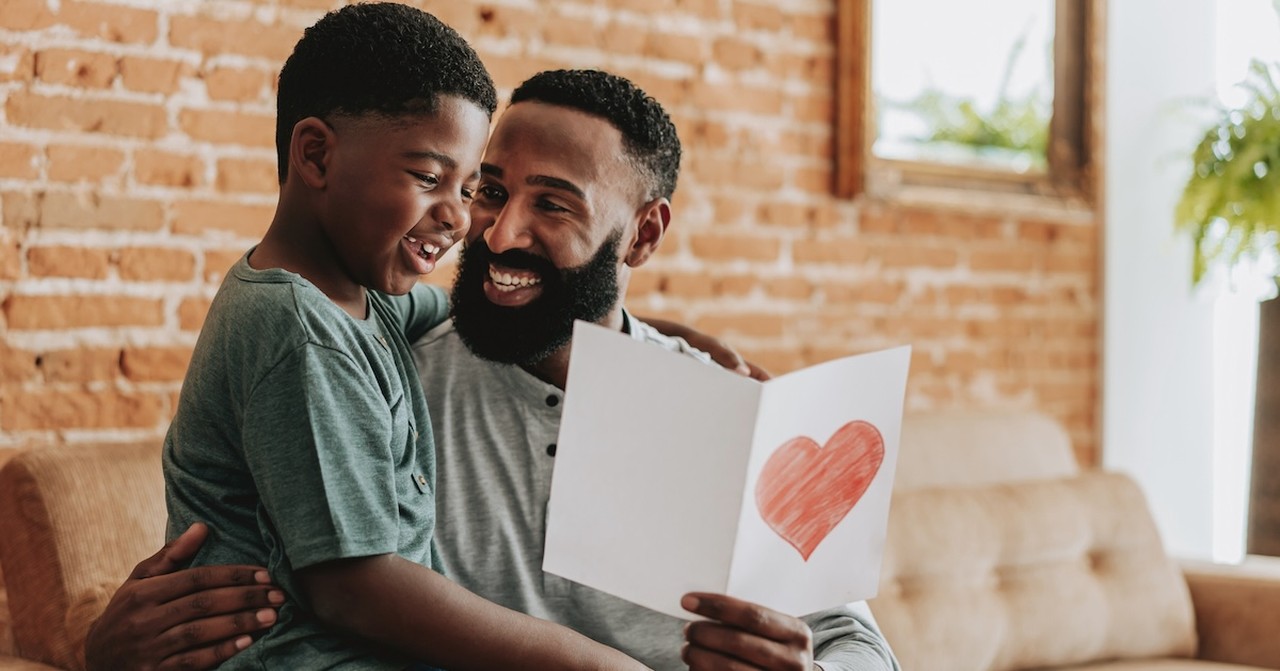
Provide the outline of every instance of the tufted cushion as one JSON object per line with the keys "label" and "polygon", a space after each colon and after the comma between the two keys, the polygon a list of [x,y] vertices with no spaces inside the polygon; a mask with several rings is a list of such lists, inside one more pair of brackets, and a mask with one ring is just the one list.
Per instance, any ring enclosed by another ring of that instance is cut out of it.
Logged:
{"label": "tufted cushion", "polygon": [[1127,476],[1095,472],[1062,479],[972,487],[933,488],[899,492],[893,499],[880,594],[870,605],[905,668],[935,671],[1004,671],[1146,657],[1185,657],[1194,653],[1196,643],[1191,602],[1179,569],[1166,556],[1140,490]]}
{"label": "tufted cushion", "polygon": [[14,648],[19,656],[68,669],[83,669],[83,638],[113,592],[135,564],[162,544],[166,516],[158,444],[51,448],[19,453],[0,469],[0,561],[4,566],[13,623]]}
{"label": "tufted cushion", "polygon": [[895,491],[940,486],[978,486],[996,483],[1072,476],[1079,472],[1069,437],[1060,424],[1041,413],[1011,410],[947,410],[907,414],[903,419],[894,487]]}

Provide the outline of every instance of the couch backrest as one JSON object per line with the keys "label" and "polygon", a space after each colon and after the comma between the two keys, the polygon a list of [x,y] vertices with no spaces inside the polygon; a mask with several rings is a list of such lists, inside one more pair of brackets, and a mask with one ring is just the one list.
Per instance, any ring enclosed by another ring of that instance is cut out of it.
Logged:
{"label": "couch backrest", "polygon": [[908,414],[903,421],[894,490],[898,491],[943,485],[974,485],[1069,476],[1079,472],[1068,435],[1059,423],[1041,414],[1027,411],[992,410],[948,410]]}
{"label": "couch backrest", "polygon": [[869,604],[905,669],[936,671],[1003,671],[1068,665],[1108,659],[1192,655],[1195,645],[1193,613],[1186,585],[1176,565],[1167,558],[1144,499],[1136,484],[1124,475],[1093,472],[1055,479],[996,484],[913,489],[897,492],[893,501],[879,596]]}
{"label": "couch backrest", "polygon": [[83,638],[116,589],[138,561],[154,552],[163,542],[166,513],[158,444],[47,448],[19,453],[0,469],[0,555],[12,618],[14,650],[19,656],[62,668],[83,669]]}

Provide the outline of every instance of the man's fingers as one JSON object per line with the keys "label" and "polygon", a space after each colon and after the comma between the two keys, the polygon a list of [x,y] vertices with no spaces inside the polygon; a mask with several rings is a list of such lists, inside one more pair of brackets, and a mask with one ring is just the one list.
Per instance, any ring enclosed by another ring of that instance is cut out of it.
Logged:
{"label": "man's fingers", "polygon": [[276,611],[270,608],[249,610],[184,622],[169,629],[156,638],[153,644],[157,652],[166,658],[166,663],[173,659],[196,655],[210,658],[213,662],[210,666],[219,663],[239,650],[235,645],[225,645],[251,633],[263,630],[273,625],[279,619]]}
{"label": "man's fingers", "polygon": [[790,652],[786,645],[742,630],[708,621],[690,623],[685,630],[686,640],[696,649],[701,649],[750,664],[753,668],[770,669],[785,669],[791,657]]}
{"label": "man's fingers", "polygon": [[805,643],[811,640],[811,632],[802,621],[756,604],[724,595],[705,593],[688,593],[682,599],[682,607],[691,612],[762,637],[787,644]]}
{"label": "man's fingers", "polygon": [[196,553],[207,537],[209,528],[202,523],[194,523],[178,537],[167,543],[157,552],[136,565],[129,577],[133,579],[149,578],[174,572],[187,563]]}
{"label": "man's fingers", "polygon": [[246,635],[223,641],[211,646],[186,652],[166,658],[156,667],[158,671],[202,671],[216,667],[248,646],[252,643],[252,638]]}
{"label": "man's fingers", "polygon": [[156,576],[136,585],[138,601],[157,605],[166,604],[175,600],[208,591],[231,587],[255,588],[264,591],[270,587],[270,579],[265,568],[253,566],[234,565],[230,566],[205,566],[188,569],[175,573]]}
{"label": "man's fingers", "polygon": [[765,369],[747,360],[745,364],[748,370],[748,376],[753,379],[760,381],[766,381],[772,378],[772,374]]}
{"label": "man's fingers", "polygon": [[716,651],[703,648],[692,644],[684,646],[681,652],[682,661],[687,665],[690,671],[761,671],[764,667],[758,667],[720,653]]}

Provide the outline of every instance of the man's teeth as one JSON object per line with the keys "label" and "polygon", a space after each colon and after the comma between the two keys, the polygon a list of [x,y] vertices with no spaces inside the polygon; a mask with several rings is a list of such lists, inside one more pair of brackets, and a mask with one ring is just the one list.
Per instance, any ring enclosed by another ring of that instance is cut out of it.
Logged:
{"label": "man's teeth", "polygon": [[498,271],[491,268],[489,274],[491,280],[498,289],[505,291],[512,291],[518,288],[532,286],[540,283],[540,278],[535,276],[515,275]]}
{"label": "man's teeth", "polygon": [[411,236],[404,236],[410,243],[419,245],[418,254],[424,258],[433,255],[439,254],[441,247],[417,240],[417,239]]}

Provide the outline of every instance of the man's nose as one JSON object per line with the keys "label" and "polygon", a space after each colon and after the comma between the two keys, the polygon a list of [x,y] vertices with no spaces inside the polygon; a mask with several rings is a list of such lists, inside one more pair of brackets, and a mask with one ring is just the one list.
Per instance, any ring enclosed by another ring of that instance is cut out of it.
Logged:
{"label": "man's nose", "polygon": [[525,249],[529,247],[532,239],[527,222],[508,204],[501,209],[483,232],[483,239],[492,253],[500,253],[513,249]]}

